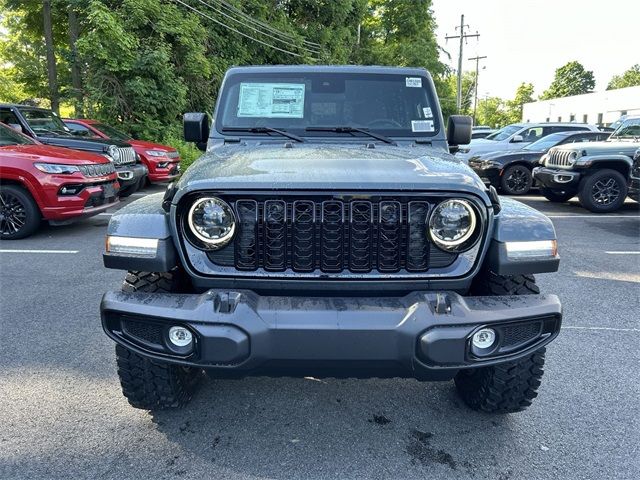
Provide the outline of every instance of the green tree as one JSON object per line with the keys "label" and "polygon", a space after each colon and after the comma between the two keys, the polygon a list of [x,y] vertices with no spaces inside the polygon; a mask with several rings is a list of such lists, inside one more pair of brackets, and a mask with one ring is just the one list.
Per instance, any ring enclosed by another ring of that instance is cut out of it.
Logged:
{"label": "green tree", "polygon": [[498,97],[488,97],[480,100],[479,99],[476,116],[478,125],[487,125],[494,128],[499,128],[510,123],[511,123],[507,107],[504,101]]}
{"label": "green tree", "polygon": [[617,89],[622,88],[640,85],[640,64],[635,64],[622,74],[613,76],[608,85],[607,90]]}
{"label": "green tree", "polygon": [[518,87],[514,99],[506,102],[508,119],[508,123],[514,123],[522,121],[523,109],[523,105],[534,101],[534,89],[533,84],[523,82]]}
{"label": "green tree", "polygon": [[593,72],[586,70],[582,64],[576,61],[572,61],[561,67],[556,69],[554,79],[548,89],[542,94],[541,99],[544,100],[582,94],[589,93],[595,88],[595,78]]}

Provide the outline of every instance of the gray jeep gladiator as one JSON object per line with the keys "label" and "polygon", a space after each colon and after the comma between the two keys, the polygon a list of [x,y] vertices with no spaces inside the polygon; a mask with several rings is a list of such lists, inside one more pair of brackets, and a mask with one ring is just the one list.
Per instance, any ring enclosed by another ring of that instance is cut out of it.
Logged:
{"label": "gray jeep gladiator", "polygon": [[212,124],[206,114],[185,114],[184,135],[207,152],[162,194],[147,195],[116,212],[108,225],[104,266],[128,271],[122,289],[105,293],[100,307],[104,332],[115,341],[118,370],[124,395],[133,407],[151,410],[184,405],[205,372],[216,379],[254,375],[332,377],[409,377],[424,380],[453,380],[462,398],[472,409],[502,413],[519,411],[529,406],[541,382],[546,345],[558,335],[561,324],[561,305],[556,295],[541,295],[532,274],[557,271],[559,260],[554,226],[545,215],[514,200],[500,199],[493,188],[487,188],[470,168],[450,154],[471,138],[471,118],[452,115],[446,130],[431,76],[424,69],[344,66],[233,67],[225,74]]}
{"label": "gray jeep gladiator", "polygon": [[623,204],[627,195],[638,202],[637,187],[634,175],[633,161],[635,153],[640,146],[640,116],[627,116],[607,140],[600,142],[587,142],[564,145],[552,148],[541,158],[539,167],[534,168],[533,173],[534,179],[540,184],[541,192],[549,201],[562,203],[578,195],[581,206],[595,213],[606,213],[618,210]]}

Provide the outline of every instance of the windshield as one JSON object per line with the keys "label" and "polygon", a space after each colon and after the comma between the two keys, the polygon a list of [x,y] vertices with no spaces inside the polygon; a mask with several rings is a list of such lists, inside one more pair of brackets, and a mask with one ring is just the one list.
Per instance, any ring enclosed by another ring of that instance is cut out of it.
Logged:
{"label": "windshield", "polygon": [[617,138],[630,138],[634,139],[640,137],[640,118],[636,118],[630,119],[624,121],[622,125],[616,130],[612,133],[610,139]]}
{"label": "windshield", "polygon": [[507,139],[522,128],[522,126],[516,125],[509,125],[493,133],[485,138],[487,140],[501,141]]}
{"label": "windshield", "polygon": [[93,125],[94,128],[100,131],[106,135],[111,139],[122,141],[126,141],[131,139],[131,137],[125,133],[120,131],[115,128],[101,123],[98,123]]}
{"label": "windshield", "polygon": [[566,135],[558,133],[554,134],[551,134],[522,148],[525,150],[534,151],[545,151],[552,147],[556,145],[567,137]]}
{"label": "windshield", "polygon": [[26,120],[33,131],[37,134],[44,134],[49,133],[66,135],[70,134],[70,130],[56,114],[51,111],[45,110],[24,108],[20,110],[20,112]]}
{"label": "windshield", "polygon": [[10,127],[0,124],[0,146],[23,145],[28,145],[37,143],[28,137],[19,133],[15,131]]}
{"label": "windshield", "polygon": [[[357,132],[354,128],[364,129],[381,135],[403,137],[433,136],[439,129],[438,108],[426,78],[392,74],[308,72],[302,71],[289,73],[241,73],[233,74],[227,78],[219,105],[215,127],[221,133],[244,131],[254,134],[259,133],[265,134],[261,127],[273,128],[305,137],[336,135],[362,136],[362,132]],[[329,131],[316,129],[317,127],[352,127]]]}

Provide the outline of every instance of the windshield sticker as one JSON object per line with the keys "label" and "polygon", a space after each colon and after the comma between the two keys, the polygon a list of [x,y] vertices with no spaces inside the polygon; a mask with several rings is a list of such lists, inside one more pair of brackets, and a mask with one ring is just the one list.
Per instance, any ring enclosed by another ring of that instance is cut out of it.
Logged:
{"label": "windshield sticker", "polygon": [[424,117],[428,119],[433,117],[432,111],[430,107],[423,107],[423,113]]}
{"label": "windshield sticker", "polygon": [[422,79],[419,77],[406,77],[406,87],[421,88],[422,86]]}
{"label": "windshield sticker", "polygon": [[241,83],[240,88],[238,107],[238,117],[286,118],[303,118],[304,114],[304,106],[305,84],[267,83]]}
{"label": "windshield sticker", "polygon": [[412,132],[434,132],[434,122],[431,120],[414,120],[411,122],[412,126]]}

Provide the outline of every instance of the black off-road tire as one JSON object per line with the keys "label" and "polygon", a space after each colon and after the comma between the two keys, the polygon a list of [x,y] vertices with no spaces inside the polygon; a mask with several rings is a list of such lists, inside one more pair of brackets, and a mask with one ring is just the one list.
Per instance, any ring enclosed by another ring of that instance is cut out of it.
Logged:
{"label": "black off-road tire", "polygon": [[508,195],[523,195],[529,192],[533,183],[533,177],[530,169],[523,165],[513,165],[506,168],[503,173],[500,180],[500,184],[502,192]]}
{"label": "black off-road tire", "polygon": [[117,369],[124,396],[133,407],[152,411],[170,408],[182,407],[190,400],[198,383],[203,375],[202,370],[163,363],[145,358],[130,350],[120,345],[116,345]]}
{"label": "black off-road tire", "polygon": [[20,186],[14,185],[0,185],[0,239],[11,240],[21,239],[30,236],[39,228],[42,217],[39,208],[29,192]]}
{"label": "black off-road tire", "polygon": [[[519,412],[530,406],[532,401],[537,395],[537,389],[540,385],[543,371],[545,348],[541,348],[524,358],[492,366],[470,369],[460,370],[454,380],[458,393],[466,404],[472,409],[492,413],[508,413]],[[533,275],[504,276],[487,271],[475,278],[470,294],[477,295],[495,296],[500,295],[517,295],[538,294],[539,290]]]}
{"label": "black off-road tire", "polygon": [[[594,213],[608,213],[618,210],[623,204],[627,195],[628,188],[626,179],[620,172],[610,169],[603,169],[583,178],[580,183],[578,195],[579,200],[582,207]],[[598,193],[601,189],[599,185],[606,190],[605,185],[612,184],[610,197],[606,193],[599,196]],[[598,203],[598,197],[605,203]],[[612,198],[610,202],[605,201],[608,198]],[[616,196],[614,201],[613,196],[614,192]]]}
{"label": "black off-road tire", "polygon": [[[148,410],[157,410],[169,408],[181,407],[190,400],[204,372],[200,369],[184,367],[146,358],[120,345],[116,345],[116,355],[119,377],[124,395],[133,407]],[[180,293],[189,291],[190,283],[187,276],[182,269],[176,268],[169,272],[156,273],[152,272],[128,271],[122,287],[123,292],[130,293],[142,292],[149,293]]]}
{"label": "black off-road tire", "polygon": [[564,203],[568,201],[576,195],[576,192],[572,191],[565,191],[553,190],[545,188],[540,188],[540,192],[545,198],[551,202],[558,203]]}
{"label": "black off-road tire", "polygon": [[462,370],[455,376],[455,383],[458,393],[470,408],[490,413],[512,413],[522,411],[531,405],[532,401],[537,395],[537,390],[541,383],[546,349],[542,347],[530,355],[519,360],[488,367]]}

